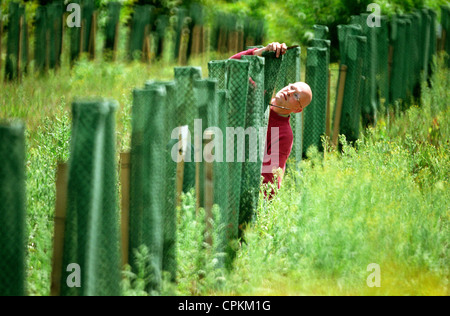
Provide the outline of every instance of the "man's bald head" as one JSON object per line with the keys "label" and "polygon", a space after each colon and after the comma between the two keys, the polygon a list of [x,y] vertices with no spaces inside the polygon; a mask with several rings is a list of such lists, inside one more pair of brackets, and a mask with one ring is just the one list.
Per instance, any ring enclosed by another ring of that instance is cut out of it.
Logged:
{"label": "man's bald head", "polygon": [[302,112],[305,107],[309,105],[312,99],[312,92],[310,86],[304,82],[295,82],[297,83],[290,84],[279,91],[272,100],[272,103],[275,107],[275,111],[280,114],[284,115],[292,113],[297,113]]}

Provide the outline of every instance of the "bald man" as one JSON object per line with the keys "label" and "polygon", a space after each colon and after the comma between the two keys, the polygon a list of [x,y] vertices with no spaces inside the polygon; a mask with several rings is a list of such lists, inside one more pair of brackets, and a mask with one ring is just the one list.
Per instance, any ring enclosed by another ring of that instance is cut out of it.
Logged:
{"label": "bald man", "polygon": [[[263,184],[274,183],[275,174],[277,174],[277,187],[280,188],[287,161],[291,152],[293,144],[293,134],[290,122],[290,117],[291,113],[301,113],[305,107],[309,105],[312,99],[312,92],[310,86],[302,81],[290,84],[279,91],[276,94],[271,100],[266,142],[266,149],[262,168]],[[262,48],[255,48],[244,51],[232,56],[233,59],[239,59],[244,55],[254,55],[261,56],[264,51],[274,51],[277,58],[285,54],[287,47],[285,43],[273,42]]]}

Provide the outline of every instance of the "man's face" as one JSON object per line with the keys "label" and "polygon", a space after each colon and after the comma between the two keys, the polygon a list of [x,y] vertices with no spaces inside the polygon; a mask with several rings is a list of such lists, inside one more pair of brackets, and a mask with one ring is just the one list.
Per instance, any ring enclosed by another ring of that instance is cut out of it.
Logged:
{"label": "man's face", "polygon": [[311,99],[311,91],[308,85],[304,83],[298,82],[293,84],[290,84],[279,91],[275,96],[275,104],[282,107],[287,109],[283,109],[279,108],[280,112],[286,112],[284,114],[288,114],[292,112],[296,113],[300,112],[310,103]]}

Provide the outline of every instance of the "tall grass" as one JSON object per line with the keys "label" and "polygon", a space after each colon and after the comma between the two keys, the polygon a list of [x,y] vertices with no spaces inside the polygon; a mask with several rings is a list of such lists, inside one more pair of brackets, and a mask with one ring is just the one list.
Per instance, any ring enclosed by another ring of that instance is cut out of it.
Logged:
{"label": "tall grass", "polygon": [[[29,295],[49,295],[53,239],[53,221],[55,201],[55,176],[57,161],[68,161],[71,130],[71,106],[73,101],[78,98],[100,97],[114,99],[119,102],[116,117],[116,125],[117,153],[130,150],[132,90],[137,87],[142,87],[147,80],[173,80],[173,68],[176,64],[169,64],[164,61],[147,64],[136,62],[131,63],[92,61],[81,59],[72,69],[66,65],[57,71],[50,71],[44,76],[30,72],[22,80],[20,84],[16,82],[1,82],[2,86],[0,94],[0,120],[8,121],[18,119],[24,121],[26,126],[26,145],[27,149],[26,172],[27,176],[26,191],[28,245],[27,268],[28,266],[27,288]],[[203,61],[202,57],[191,60],[194,64]],[[207,69],[206,65],[202,63],[202,69]]]}
{"label": "tall grass", "polygon": [[[176,285],[164,284],[162,294],[202,295],[231,294],[245,295],[346,294],[448,294],[449,256],[448,244],[450,151],[449,136],[449,73],[440,60],[431,82],[431,89],[424,84],[421,102],[402,113],[381,118],[377,126],[364,132],[355,146],[351,146],[342,138],[343,153],[329,148],[324,155],[311,148],[306,159],[300,163],[300,172],[296,172],[291,161],[281,189],[272,201],[260,200],[255,220],[247,229],[231,271],[218,270],[219,254],[203,242],[205,229],[203,213],[196,213],[192,194],[187,194],[178,215],[178,281]],[[71,103],[75,98],[97,96],[115,99],[120,103],[117,112],[117,152],[130,149],[132,89],[143,85],[146,80],[172,80],[174,65],[164,62],[151,64],[90,62],[82,60],[71,69],[63,68],[44,77],[28,74],[20,84],[12,83],[2,85],[0,104],[0,118],[19,118],[27,123],[27,230],[28,234],[27,287],[29,295],[48,295],[50,290],[56,162],[68,160],[71,125]],[[144,295],[145,274],[134,275],[127,271],[124,280],[124,294]],[[378,263],[381,269],[381,288],[369,288],[366,283],[369,263]],[[136,256],[145,272],[146,250],[140,249]],[[201,64],[205,78],[207,69],[205,60],[191,60],[192,65]]]}
{"label": "tall grass", "polygon": [[[448,295],[449,251],[450,146],[449,141],[449,71],[437,67],[429,89],[424,85],[421,106],[415,105],[387,121],[387,117],[381,119],[377,127],[367,130],[355,146],[350,146],[342,136],[342,154],[330,148],[322,155],[313,147],[308,150],[308,158],[300,163],[300,172],[294,172],[293,163],[277,196],[270,202],[261,201],[255,223],[246,231],[246,239],[221,294],[238,295]],[[371,262],[380,265],[381,287],[369,287],[366,281],[372,272],[366,269]]]}

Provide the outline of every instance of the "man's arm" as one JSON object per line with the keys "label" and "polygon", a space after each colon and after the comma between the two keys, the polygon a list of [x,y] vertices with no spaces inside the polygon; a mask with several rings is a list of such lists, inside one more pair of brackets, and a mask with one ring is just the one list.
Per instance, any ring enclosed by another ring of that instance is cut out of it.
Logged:
{"label": "man's arm", "polygon": [[277,58],[284,54],[286,52],[287,48],[286,44],[285,43],[281,44],[277,42],[273,42],[262,48],[254,48],[244,51],[241,52],[230,57],[230,59],[240,59],[244,55],[256,55],[261,57],[263,52],[270,51],[276,52],[276,56]]}
{"label": "man's arm", "polygon": [[276,53],[276,56],[277,58],[286,53],[287,47],[285,43],[279,44],[281,43],[275,42],[269,44],[265,47],[257,49],[253,52],[253,54],[258,56],[262,56],[262,53],[268,51],[268,52],[272,51]]}
{"label": "man's arm", "polygon": [[234,55],[229,58],[231,59],[242,59],[240,58],[244,55],[254,55],[254,51],[258,49],[257,48],[253,48],[245,51],[243,51]]}

